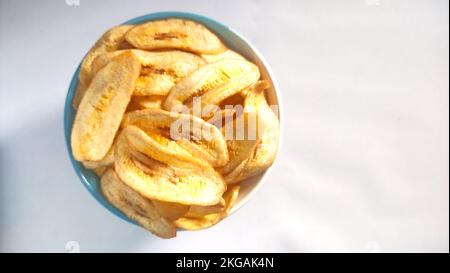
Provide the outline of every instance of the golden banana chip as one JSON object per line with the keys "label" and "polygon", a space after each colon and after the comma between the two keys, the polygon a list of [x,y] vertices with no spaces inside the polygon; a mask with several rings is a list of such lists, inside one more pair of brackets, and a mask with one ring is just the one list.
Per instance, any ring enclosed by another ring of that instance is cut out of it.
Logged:
{"label": "golden banana chip", "polygon": [[125,114],[122,124],[123,127],[134,125],[142,129],[147,132],[153,132],[162,136],[168,139],[174,140],[191,154],[196,157],[204,160],[214,166],[222,166],[227,163],[229,159],[225,140],[221,132],[213,125],[206,122],[201,119],[191,115],[169,112],[158,109],[144,109],[146,110],[135,111]]}
{"label": "golden banana chip", "polygon": [[101,191],[110,203],[136,222],[142,227],[163,238],[171,238],[176,236],[176,230],[173,224],[159,214],[152,202],[140,195],[125,184],[123,183],[112,169],[108,169],[101,178]]}
{"label": "golden banana chip", "polygon": [[134,55],[130,53],[125,53],[116,57],[102,69],[98,72],[87,90],[85,95],[82,100],[74,121],[71,136],[71,145],[74,158],[79,161],[88,161],[101,160],[107,153],[114,139],[116,132],[120,125],[123,114],[130,100],[134,85],[140,71],[140,64]]}
{"label": "golden banana chip", "polygon": [[125,51],[130,51],[136,55],[142,66],[141,73],[136,83],[136,87],[133,94],[138,96],[161,95],[167,95],[172,87],[183,78],[206,63],[201,57],[194,54],[176,50],[151,52],[134,49],[130,50],[121,50],[102,54],[96,57],[92,64],[92,70],[94,73],[100,69],[114,57]]}
{"label": "golden banana chip", "polygon": [[113,142],[107,153],[103,158],[99,160],[89,161],[82,161],[83,166],[89,169],[90,169],[94,170],[97,174],[102,172],[101,170],[105,171],[107,167],[113,165],[114,163],[114,148],[115,142]]}
{"label": "golden banana chip", "polygon": [[175,19],[168,19],[166,20],[153,21],[138,25],[129,30],[126,35],[126,40],[136,48],[148,50],[175,48],[196,53],[213,54],[222,52],[226,50],[226,48],[217,36],[201,24],[189,20]]}
{"label": "golden banana chip", "polygon": [[235,109],[219,109],[210,117],[205,118],[208,123],[212,124],[218,128],[221,128],[225,122],[226,119],[232,119],[234,114],[236,113]]}
{"label": "golden banana chip", "polygon": [[232,50],[228,49],[227,50],[221,53],[215,54],[202,54],[201,57],[208,63],[210,63],[225,59],[230,59],[246,60],[244,57]]}
{"label": "golden banana chip", "polygon": [[107,166],[103,166],[101,167],[100,167],[92,169],[92,170],[97,176],[101,177],[106,171],[109,167]]}
{"label": "golden banana chip", "polygon": [[77,110],[80,103],[88,87],[89,86],[85,84],[79,81],[78,81],[72,101],[72,107],[76,110]]}
{"label": "golden banana chip", "polygon": [[114,51],[120,49],[130,48],[131,46],[126,42],[124,34],[133,26],[127,25],[120,25],[112,28],[105,33],[103,35],[95,44],[90,50],[84,58],[80,68],[78,88],[77,89],[72,103],[74,108],[77,109],[80,102],[94,75],[92,72],[91,68],[92,63],[97,56],[104,53]]}
{"label": "golden banana chip", "polygon": [[177,203],[169,202],[165,202],[156,200],[152,200],[153,203],[159,213],[167,219],[172,221],[178,219],[186,214],[189,210],[190,206]]}
{"label": "golden banana chip", "polygon": [[255,139],[233,140],[226,141],[231,160],[226,165],[218,171],[224,175],[225,181],[229,184],[238,182],[262,172],[272,164],[275,158],[278,149],[279,127],[278,118],[268,105],[264,95],[264,91],[268,86],[267,82],[261,81],[249,89],[244,105],[244,115],[255,114],[257,122],[257,133]]}
{"label": "golden banana chip", "polygon": [[190,154],[187,150],[183,148],[176,142],[168,139],[160,135],[150,132],[146,133],[138,127],[131,125],[126,127],[126,133],[125,135],[128,141],[133,148],[150,157],[169,165],[179,166],[183,166],[187,164],[195,164],[201,166],[208,166],[208,164]]}
{"label": "golden banana chip", "polygon": [[[128,128],[125,128],[119,136],[115,151],[115,169],[120,178],[129,186],[137,192],[150,199],[168,202],[173,202],[188,205],[212,205],[218,203],[223,193],[226,189],[226,185],[220,175],[211,167],[201,167],[193,165],[180,167],[167,164],[145,155],[140,151],[135,150],[128,142],[126,135],[128,134]],[[162,155],[160,158],[166,156]]]}
{"label": "golden banana chip", "polygon": [[127,112],[132,111],[148,109],[161,109],[162,102],[164,101],[165,97],[163,96],[154,95],[152,96],[133,96],[127,108]]}
{"label": "golden banana chip", "polygon": [[103,158],[99,160],[89,161],[83,161],[82,163],[84,166],[85,167],[89,169],[95,169],[108,166],[113,164],[114,162],[114,145],[111,145],[111,146],[107,153]]}
{"label": "golden banana chip", "polygon": [[[238,93],[225,99],[221,102],[219,106],[221,109],[225,109],[227,105],[228,106],[236,106],[238,105],[243,107],[245,98],[246,97],[242,95],[242,91]],[[244,89],[245,90],[249,88]]]}
{"label": "golden banana chip", "polygon": [[218,204],[210,206],[198,206],[194,205],[189,207],[188,211],[184,214],[185,217],[192,218],[201,218],[209,214],[218,213],[223,212],[226,206],[226,202],[222,197],[220,201]]}
{"label": "golden banana chip", "polygon": [[192,107],[192,99],[195,97],[201,97],[201,105],[218,105],[222,101],[254,83],[259,79],[260,75],[258,67],[248,61],[233,59],[224,59],[219,61],[203,66],[186,77],[176,84],[171,90],[163,104],[163,108],[169,111],[173,111],[176,106],[185,104]]}
{"label": "golden banana chip", "polygon": [[234,186],[224,194],[224,197],[226,205],[224,210],[220,212],[216,213],[208,214],[200,218],[180,217],[182,218],[177,219],[174,223],[177,227],[182,228],[188,230],[195,230],[204,229],[213,226],[219,222],[228,215],[230,211],[237,199],[239,194],[240,186]]}

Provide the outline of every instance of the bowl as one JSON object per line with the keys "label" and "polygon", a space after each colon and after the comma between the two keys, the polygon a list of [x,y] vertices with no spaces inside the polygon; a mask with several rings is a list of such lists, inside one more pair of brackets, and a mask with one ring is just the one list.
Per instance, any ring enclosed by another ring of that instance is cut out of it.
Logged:
{"label": "bowl", "polygon": [[[250,42],[237,32],[221,23],[209,18],[197,14],[181,12],[159,12],[145,15],[131,19],[122,24],[138,24],[149,21],[171,18],[177,18],[193,20],[204,25],[212,31],[231,49],[239,53],[255,64],[260,68],[261,78],[268,80],[271,84],[270,88],[266,90],[266,95],[269,105],[278,105],[280,122],[280,142],[282,137],[281,109],[282,110],[278,86],[270,68],[262,56],[255,47],[252,46]],[[65,103],[64,114],[64,125],[66,146],[73,166],[81,182],[98,202],[99,202],[107,209],[120,218],[131,223],[137,224],[119,210],[110,204],[102,194],[100,188],[100,178],[92,171],[86,168],[79,162],[74,159],[72,155],[70,143],[71,130],[76,111],[72,107],[72,101],[77,85],[81,62],[71,80]],[[268,177],[271,170],[276,165],[276,159],[274,165],[261,174],[240,182],[241,188],[238,199],[230,212],[230,215],[243,206],[261,187]]]}

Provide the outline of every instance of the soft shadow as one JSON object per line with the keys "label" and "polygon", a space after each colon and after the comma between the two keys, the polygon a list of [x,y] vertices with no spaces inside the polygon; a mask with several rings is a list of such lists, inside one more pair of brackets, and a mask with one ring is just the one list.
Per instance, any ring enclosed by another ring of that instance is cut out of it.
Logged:
{"label": "soft shadow", "polygon": [[[81,252],[98,251],[132,251],[137,248],[143,243],[148,244],[158,243],[159,239],[151,235],[147,232],[118,218],[100,205],[89,193],[80,182],[71,165],[65,144],[62,117],[62,113],[57,113],[48,119],[35,121],[25,126],[19,131],[4,136],[0,144],[0,252],[40,251],[65,252],[67,242],[74,241],[80,246]],[[67,248],[72,248],[68,243]]]}

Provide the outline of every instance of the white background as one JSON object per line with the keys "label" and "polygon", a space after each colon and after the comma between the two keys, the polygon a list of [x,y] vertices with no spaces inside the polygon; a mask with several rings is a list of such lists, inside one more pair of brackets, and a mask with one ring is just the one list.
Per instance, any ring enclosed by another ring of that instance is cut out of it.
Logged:
{"label": "white background", "polygon": [[[68,241],[77,241],[81,251],[144,251],[148,252],[231,251],[449,251],[449,246],[449,24],[449,1],[397,1],[375,0],[333,1],[153,1],[80,1],[80,6],[68,6],[64,0],[44,1],[0,1],[0,251],[49,251],[64,252]],[[208,230],[180,233],[174,240],[162,240],[114,216],[95,201],[81,184],[71,166],[64,142],[63,127],[63,105],[70,79],[81,58],[105,29],[137,16],[167,10],[196,12],[219,20],[246,36],[265,56],[279,82],[281,96],[284,102],[284,138],[278,160],[266,184],[246,206],[220,224]]]}

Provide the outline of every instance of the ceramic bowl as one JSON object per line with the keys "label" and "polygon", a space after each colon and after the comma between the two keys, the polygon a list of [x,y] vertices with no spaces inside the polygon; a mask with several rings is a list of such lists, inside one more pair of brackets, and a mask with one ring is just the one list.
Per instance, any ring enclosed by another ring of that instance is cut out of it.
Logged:
{"label": "ceramic bowl", "polygon": [[[171,18],[181,18],[196,21],[204,25],[212,31],[231,49],[239,53],[245,57],[250,61],[258,65],[260,69],[262,78],[268,80],[271,84],[271,88],[266,91],[266,95],[269,105],[278,105],[279,109],[280,127],[280,142],[282,138],[282,119],[281,109],[280,92],[273,74],[269,66],[257,49],[252,46],[250,42],[237,32],[223,24],[212,19],[196,14],[180,12],[161,12],[149,14],[135,18],[123,23],[124,24],[139,24],[148,21]],[[81,182],[94,197],[99,202],[107,209],[119,217],[131,223],[135,223],[124,214],[109,203],[104,197],[101,192],[99,184],[99,177],[92,171],[86,168],[79,162],[74,159],[71,152],[70,141],[70,134],[75,115],[75,111],[72,107],[72,101],[77,85],[77,81],[80,67],[78,67],[73,76],[70,84],[65,103],[64,118],[64,125],[66,145],[73,166]],[[263,173],[240,183],[241,187],[239,197],[234,207],[232,208],[231,213],[235,212],[245,204],[257,191],[269,177],[270,171],[277,165],[275,164]]]}

